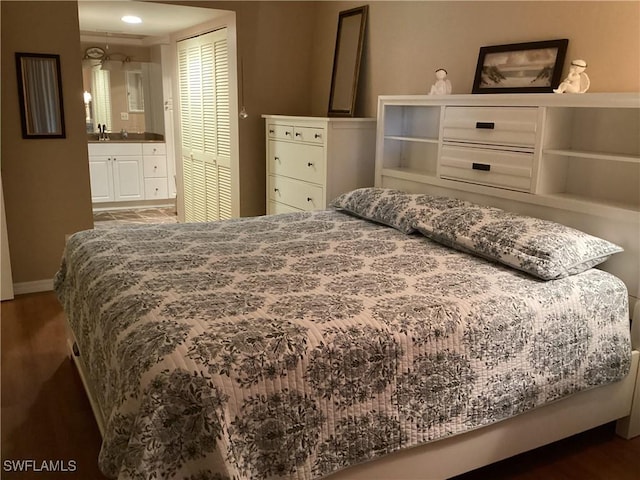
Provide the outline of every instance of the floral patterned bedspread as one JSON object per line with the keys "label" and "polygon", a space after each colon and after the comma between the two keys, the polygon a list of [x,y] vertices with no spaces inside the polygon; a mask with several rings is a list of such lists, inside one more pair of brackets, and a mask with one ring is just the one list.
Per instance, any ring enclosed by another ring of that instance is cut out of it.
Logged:
{"label": "floral patterned bedspread", "polygon": [[409,234],[330,210],[196,224],[150,225],[80,232],[69,239],[55,288],[69,320],[106,423],[99,465],[107,477],[123,479],[316,479],[353,464],[505,419],[575,392],[620,379],[628,372],[631,352],[625,284],[609,274],[595,269],[559,280],[541,281],[525,274],[437,244],[417,234]]}

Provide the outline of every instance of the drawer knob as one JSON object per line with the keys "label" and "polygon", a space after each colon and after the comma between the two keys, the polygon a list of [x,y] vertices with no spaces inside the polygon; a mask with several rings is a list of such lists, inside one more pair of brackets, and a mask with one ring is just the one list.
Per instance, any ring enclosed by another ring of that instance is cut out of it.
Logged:
{"label": "drawer knob", "polygon": [[307,197],[307,202],[311,202],[314,200],[310,197]]}
{"label": "drawer knob", "polygon": [[285,133],[286,136],[290,136],[291,134],[291,132],[287,131]]}
{"label": "drawer knob", "polygon": [[476,163],[472,163],[472,169],[477,170],[486,171],[490,171],[491,165],[489,164]]}
{"label": "drawer knob", "polygon": [[314,164],[315,163],[309,162],[307,163],[308,167],[312,167]]}
{"label": "drawer knob", "polygon": [[280,161],[280,157],[276,156],[274,156],[274,160],[276,161]]}
{"label": "drawer knob", "polygon": [[277,192],[275,193],[279,192],[279,189],[278,188],[274,188],[274,192]]}
{"label": "drawer knob", "polygon": [[314,138],[318,139],[321,138],[321,135],[316,133],[314,136]]}
{"label": "drawer knob", "polygon": [[276,132],[272,129],[270,129],[269,132],[270,134],[274,134]]}
{"label": "drawer knob", "polygon": [[297,137],[301,137],[301,133],[298,132],[294,135]]}
{"label": "drawer knob", "polygon": [[493,129],[496,127],[495,126],[494,122],[476,122],[476,128],[479,129]]}

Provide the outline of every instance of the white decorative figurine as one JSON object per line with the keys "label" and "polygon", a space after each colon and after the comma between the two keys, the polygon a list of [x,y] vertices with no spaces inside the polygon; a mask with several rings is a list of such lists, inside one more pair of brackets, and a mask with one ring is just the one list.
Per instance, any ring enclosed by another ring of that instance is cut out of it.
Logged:
{"label": "white decorative figurine", "polygon": [[556,93],[585,93],[589,88],[590,84],[590,80],[587,74],[584,72],[587,66],[586,62],[583,60],[572,60],[568,76],[558,87],[559,88],[552,90]]}
{"label": "white decorative figurine", "polygon": [[448,72],[444,69],[440,68],[435,71],[436,79],[435,84],[431,86],[431,89],[429,95],[444,95],[451,94],[452,88],[451,83],[446,77]]}

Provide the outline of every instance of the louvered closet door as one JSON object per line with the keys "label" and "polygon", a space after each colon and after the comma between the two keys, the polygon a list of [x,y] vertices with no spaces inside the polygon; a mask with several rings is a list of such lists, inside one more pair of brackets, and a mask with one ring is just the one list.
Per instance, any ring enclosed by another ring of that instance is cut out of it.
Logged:
{"label": "louvered closet door", "polygon": [[229,70],[226,28],[202,36],[178,42],[181,134],[182,132],[182,156],[184,187],[185,221],[204,221],[231,218],[230,119]]}

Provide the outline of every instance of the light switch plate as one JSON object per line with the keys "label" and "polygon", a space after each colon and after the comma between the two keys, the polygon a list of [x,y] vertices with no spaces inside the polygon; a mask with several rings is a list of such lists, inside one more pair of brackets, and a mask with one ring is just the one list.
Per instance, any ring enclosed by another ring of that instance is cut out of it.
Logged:
{"label": "light switch plate", "polygon": [[129,116],[128,112],[121,112],[120,115],[121,120],[129,120]]}

